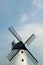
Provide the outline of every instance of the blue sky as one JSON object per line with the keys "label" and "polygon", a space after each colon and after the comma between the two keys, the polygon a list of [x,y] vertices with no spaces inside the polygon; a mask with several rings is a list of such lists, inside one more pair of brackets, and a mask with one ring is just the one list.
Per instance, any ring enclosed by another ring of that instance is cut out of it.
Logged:
{"label": "blue sky", "polygon": [[[31,1],[27,0],[0,0],[0,55],[1,61],[0,59],[0,64],[3,65],[3,64],[6,65],[7,62],[7,65],[9,65],[9,64],[6,57],[8,53],[9,50],[10,52],[11,47],[11,43],[13,39],[14,41],[14,36],[8,31],[8,27],[11,26],[15,27],[14,28],[15,30],[16,28],[16,30],[23,39],[24,42],[28,37],[29,36],[33,33],[35,33],[36,37],[35,41],[29,46],[30,51],[32,52],[34,56],[38,59],[39,62],[38,65],[43,65],[43,60],[42,62],[43,58],[42,59],[43,55],[43,51],[42,53],[43,49],[43,36],[42,38],[43,34],[43,0],[29,0]],[[4,59],[3,57],[4,55]],[[6,64],[5,62],[6,60]],[[34,52],[35,51],[37,52]]]}

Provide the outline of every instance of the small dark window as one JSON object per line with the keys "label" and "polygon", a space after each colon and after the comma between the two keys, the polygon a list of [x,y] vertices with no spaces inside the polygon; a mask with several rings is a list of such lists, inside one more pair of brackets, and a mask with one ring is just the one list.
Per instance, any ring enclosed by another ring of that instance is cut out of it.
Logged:
{"label": "small dark window", "polygon": [[20,52],[23,53],[23,51]]}
{"label": "small dark window", "polygon": [[24,59],[22,59],[22,62],[24,62]]}

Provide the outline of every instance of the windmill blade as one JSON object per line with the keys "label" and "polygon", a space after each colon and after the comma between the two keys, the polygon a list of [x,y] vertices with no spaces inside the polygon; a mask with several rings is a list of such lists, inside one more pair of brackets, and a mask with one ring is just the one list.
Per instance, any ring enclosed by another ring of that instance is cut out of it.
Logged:
{"label": "windmill blade", "polygon": [[22,39],[21,38],[13,28],[12,26],[8,28],[12,34],[16,37],[18,41],[22,41]]}
{"label": "windmill blade", "polygon": [[10,61],[15,57],[13,56],[17,56],[15,55],[21,50],[17,49],[19,50],[15,49],[17,50],[12,50],[7,56],[8,60]]}
{"label": "windmill blade", "polygon": [[38,61],[36,59],[27,48],[28,53],[27,53],[29,58],[30,58],[31,61],[36,65],[37,65]]}
{"label": "windmill blade", "polygon": [[35,35],[33,34],[29,37],[31,38],[27,38],[29,39],[24,43],[27,44],[29,46],[31,42],[35,39]]}

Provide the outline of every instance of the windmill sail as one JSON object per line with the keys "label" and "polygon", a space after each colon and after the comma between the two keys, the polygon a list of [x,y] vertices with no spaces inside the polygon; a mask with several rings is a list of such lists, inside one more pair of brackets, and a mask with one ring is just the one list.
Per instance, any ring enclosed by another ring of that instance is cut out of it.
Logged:
{"label": "windmill sail", "polygon": [[7,56],[7,57],[10,62],[19,51],[19,48],[18,50],[16,49],[17,50],[12,50]]}
{"label": "windmill sail", "polygon": [[31,42],[35,39],[35,35],[33,34],[32,34],[25,43],[26,44],[29,46]]}
{"label": "windmill sail", "polygon": [[18,41],[22,41],[22,39],[21,38],[13,28],[12,26],[8,28],[12,34],[16,37]]}
{"label": "windmill sail", "polygon": [[27,54],[28,56],[32,62],[36,65],[37,65],[38,61],[37,60],[31,53],[27,48],[28,53],[27,51]]}

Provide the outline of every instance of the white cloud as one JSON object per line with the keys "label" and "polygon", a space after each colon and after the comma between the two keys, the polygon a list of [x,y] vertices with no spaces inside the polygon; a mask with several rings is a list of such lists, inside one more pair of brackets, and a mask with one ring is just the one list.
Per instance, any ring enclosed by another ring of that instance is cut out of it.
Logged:
{"label": "white cloud", "polygon": [[30,16],[35,16],[37,14],[33,12],[33,13],[30,14]]}
{"label": "white cloud", "polygon": [[20,22],[21,20],[20,24],[21,23],[27,22],[27,20],[31,17],[35,16],[36,14],[37,13],[33,12],[29,14],[22,14],[20,18]]}
{"label": "white cloud", "polygon": [[41,9],[43,8],[43,3],[38,3],[37,7]]}
{"label": "white cloud", "polygon": [[43,2],[42,4],[41,0],[33,0],[33,2],[34,6],[35,6],[40,9],[43,9]]}
{"label": "white cloud", "polygon": [[23,14],[22,16],[21,14],[20,20],[24,22],[24,21],[28,20],[29,16],[27,14]]}
{"label": "white cloud", "polygon": [[36,4],[36,0],[33,0],[33,4]]}
{"label": "white cloud", "polygon": [[[40,36],[43,35],[43,26],[37,24],[36,23],[33,23],[33,24],[28,24],[22,27],[22,29],[19,31],[22,37],[23,36],[23,37],[27,35],[27,36],[30,35],[30,34],[35,33],[35,35],[37,36],[37,35],[40,35]],[[27,35],[28,34],[28,35]]]}

